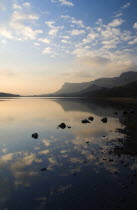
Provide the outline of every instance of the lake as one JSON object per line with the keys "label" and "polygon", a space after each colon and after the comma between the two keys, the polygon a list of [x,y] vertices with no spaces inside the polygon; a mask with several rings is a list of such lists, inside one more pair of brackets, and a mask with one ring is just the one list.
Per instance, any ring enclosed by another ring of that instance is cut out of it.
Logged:
{"label": "lake", "polygon": [[[121,121],[123,117],[123,110],[120,110],[111,104],[102,104],[84,99],[44,98],[6,98],[0,100],[0,209],[3,210],[49,210],[92,210],[109,210],[118,209],[131,210],[137,209],[136,198],[137,194],[136,187],[137,187],[136,172],[137,166],[135,157],[130,156],[113,154],[112,148],[120,143],[115,141],[116,139],[123,138],[125,134],[118,132],[118,129],[125,128]],[[80,122],[90,116],[94,116],[94,120],[90,123],[84,124]],[[63,122],[72,128],[62,129],[56,127]],[[32,138],[32,134],[37,132],[39,136],[37,139]],[[108,122],[104,123],[100,120],[104,117],[108,117]]]}

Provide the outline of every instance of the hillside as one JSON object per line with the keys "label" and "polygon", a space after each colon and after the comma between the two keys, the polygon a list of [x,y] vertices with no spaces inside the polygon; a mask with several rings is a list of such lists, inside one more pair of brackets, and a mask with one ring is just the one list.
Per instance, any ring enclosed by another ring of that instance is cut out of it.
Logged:
{"label": "hillside", "polygon": [[64,84],[61,89],[51,95],[58,96],[56,95],[69,94],[77,93],[82,91],[87,92],[86,88],[87,89],[90,89],[90,92],[93,87],[93,91],[97,90],[101,88],[111,88],[125,85],[132,82],[137,81],[137,72],[129,71],[131,72],[126,72],[122,73],[119,77],[109,78],[101,78],[90,82],[78,83],[64,83]]}
{"label": "hillside", "polygon": [[20,95],[18,95],[7,93],[0,92],[0,97],[20,97]]}

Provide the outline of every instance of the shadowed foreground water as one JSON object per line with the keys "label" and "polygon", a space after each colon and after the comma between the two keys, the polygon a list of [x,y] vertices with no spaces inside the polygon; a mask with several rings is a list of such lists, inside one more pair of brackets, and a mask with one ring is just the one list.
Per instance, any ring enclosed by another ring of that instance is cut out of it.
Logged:
{"label": "shadowed foreground water", "polygon": [[[118,115],[113,113],[118,110],[111,106],[99,105],[96,103],[88,102],[77,99],[27,99],[6,99],[0,101],[0,209],[11,210],[65,210],[87,210],[118,209],[131,210],[137,209],[136,192],[137,185],[136,174],[137,167],[135,158],[128,157],[128,166],[126,156],[111,155],[110,149],[115,145],[114,139],[123,138],[124,134],[121,134],[115,130],[125,127],[120,122],[122,115],[122,111],[118,111]],[[89,118],[88,117],[93,115],[94,121],[88,124],[82,124],[81,120]],[[63,122],[70,126],[70,129],[57,129],[57,126]],[[33,139],[31,135],[38,131],[39,139]],[[108,117],[108,124],[101,121],[102,117]],[[46,168],[48,170],[41,171],[42,168]]]}

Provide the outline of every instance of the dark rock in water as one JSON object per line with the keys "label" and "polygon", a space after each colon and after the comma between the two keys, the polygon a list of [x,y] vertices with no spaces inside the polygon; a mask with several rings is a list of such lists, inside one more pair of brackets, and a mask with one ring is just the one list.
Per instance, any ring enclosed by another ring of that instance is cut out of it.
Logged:
{"label": "dark rock in water", "polygon": [[115,112],[113,113],[116,115],[119,113]]}
{"label": "dark rock in water", "polygon": [[66,127],[70,129],[71,127],[72,126],[68,126]]}
{"label": "dark rock in water", "polygon": [[83,124],[90,123],[90,121],[86,119],[85,119],[81,121]]}
{"label": "dark rock in water", "polygon": [[113,173],[118,174],[118,172],[116,171]]}
{"label": "dark rock in water", "polygon": [[88,144],[89,142],[90,141],[85,142]]}
{"label": "dark rock in water", "polygon": [[91,121],[95,120],[94,119],[91,115],[88,119]]}
{"label": "dark rock in water", "polygon": [[56,128],[60,128],[65,129],[66,128],[66,124],[65,123],[62,123]]}
{"label": "dark rock in water", "polygon": [[124,110],[123,115],[127,115],[127,111],[125,111]]}
{"label": "dark rock in water", "polygon": [[100,120],[104,123],[107,123],[107,117],[103,118]]}
{"label": "dark rock in water", "polygon": [[38,133],[34,133],[33,135],[32,133],[32,138],[37,139],[38,137]]}
{"label": "dark rock in water", "polygon": [[48,168],[43,168],[39,171],[46,171],[47,169]]}
{"label": "dark rock in water", "polygon": [[75,176],[78,174],[74,173],[72,174]]}

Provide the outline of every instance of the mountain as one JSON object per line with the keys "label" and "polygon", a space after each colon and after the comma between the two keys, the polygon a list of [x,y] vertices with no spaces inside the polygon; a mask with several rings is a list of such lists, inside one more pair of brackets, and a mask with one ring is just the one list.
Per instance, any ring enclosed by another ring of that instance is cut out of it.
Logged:
{"label": "mountain", "polygon": [[20,97],[20,95],[18,95],[7,93],[0,92],[0,97]]}
{"label": "mountain", "polygon": [[132,82],[123,86],[116,87],[110,88],[103,88],[99,90],[93,91],[89,91],[85,93],[87,94],[81,93],[80,92],[79,96],[84,97],[85,97],[86,94],[86,97],[104,97],[102,98],[107,97],[131,97],[136,98],[137,96],[137,81],[133,82]]}
{"label": "mountain", "polygon": [[[137,72],[129,71],[131,72],[126,72],[122,73],[119,77],[109,78],[101,78],[90,82],[78,83],[64,83],[64,84],[61,89],[54,93],[52,95],[56,96],[70,94],[79,93],[77,92],[81,93],[81,91],[87,92],[87,89],[93,90],[93,91],[97,90],[101,88],[111,88],[125,85],[132,82],[137,81]],[[46,96],[45,94],[44,96]]]}

